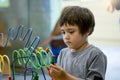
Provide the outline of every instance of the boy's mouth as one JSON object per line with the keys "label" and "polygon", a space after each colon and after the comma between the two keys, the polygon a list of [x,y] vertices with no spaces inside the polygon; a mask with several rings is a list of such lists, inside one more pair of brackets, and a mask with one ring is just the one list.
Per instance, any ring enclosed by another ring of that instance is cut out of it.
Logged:
{"label": "boy's mouth", "polygon": [[72,43],[69,41],[64,42],[69,45]]}

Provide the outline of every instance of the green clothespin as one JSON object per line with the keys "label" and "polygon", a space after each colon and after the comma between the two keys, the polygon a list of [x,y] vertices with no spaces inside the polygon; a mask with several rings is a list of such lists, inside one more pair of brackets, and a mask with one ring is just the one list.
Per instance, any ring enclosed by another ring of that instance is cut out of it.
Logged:
{"label": "green clothespin", "polygon": [[33,79],[31,80],[39,80],[39,77],[37,73],[35,73]]}
{"label": "green clothespin", "polygon": [[52,55],[51,58],[51,64],[54,64],[55,62],[55,55]]}

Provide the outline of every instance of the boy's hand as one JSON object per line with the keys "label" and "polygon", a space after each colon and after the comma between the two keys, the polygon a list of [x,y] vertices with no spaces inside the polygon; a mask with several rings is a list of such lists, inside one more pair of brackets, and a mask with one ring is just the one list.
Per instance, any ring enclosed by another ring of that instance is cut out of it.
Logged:
{"label": "boy's hand", "polygon": [[48,73],[52,79],[59,80],[65,77],[66,73],[61,67],[56,64],[53,65],[52,63],[49,67],[47,67],[46,66]]}

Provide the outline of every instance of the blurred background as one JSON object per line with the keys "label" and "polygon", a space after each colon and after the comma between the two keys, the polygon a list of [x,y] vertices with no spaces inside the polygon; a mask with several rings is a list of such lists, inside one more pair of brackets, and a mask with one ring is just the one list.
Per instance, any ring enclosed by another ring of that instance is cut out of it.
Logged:
{"label": "blurred background", "polygon": [[[115,12],[109,12],[106,10],[107,0],[0,0],[0,33],[5,33],[3,34],[7,35],[8,28],[13,27],[16,29],[17,29],[20,24],[23,24],[25,28],[25,32],[28,28],[32,28],[33,30],[32,38],[33,37],[37,35],[40,36],[40,40],[41,42],[45,40],[46,38],[50,36],[50,34],[54,28],[55,25],[59,17],[62,10],[65,6],[72,5],[77,5],[89,8],[93,13],[94,14],[96,23],[94,32],[89,38],[89,42],[99,47],[106,55],[108,59],[108,63],[106,75],[106,80],[120,80],[119,73],[120,75],[120,61],[119,63],[120,57],[120,11],[118,10],[113,11]],[[3,48],[2,45],[1,36],[0,39],[0,54],[5,54],[9,56],[9,57],[11,61],[11,53],[13,50],[23,48],[24,44],[25,43],[22,43],[18,40],[13,41],[9,41],[7,47]],[[16,71],[20,72],[20,68],[18,65],[18,70]],[[49,47],[49,44],[48,44],[44,47]],[[6,70],[5,75],[7,72]]]}

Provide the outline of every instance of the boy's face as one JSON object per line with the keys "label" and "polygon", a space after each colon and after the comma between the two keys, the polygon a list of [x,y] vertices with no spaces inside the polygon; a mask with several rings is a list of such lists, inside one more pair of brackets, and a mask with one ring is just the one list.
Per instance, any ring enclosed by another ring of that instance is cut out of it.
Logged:
{"label": "boy's face", "polygon": [[63,25],[61,28],[61,32],[63,36],[63,39],[65,43],[69,48],[77,50],[81,50],[80,49],[85,42],[87,41],[87,37],[86,34],[84,35],[81,34],[79,29],[78,26],[74,25],[75,26],[69,25]]}

